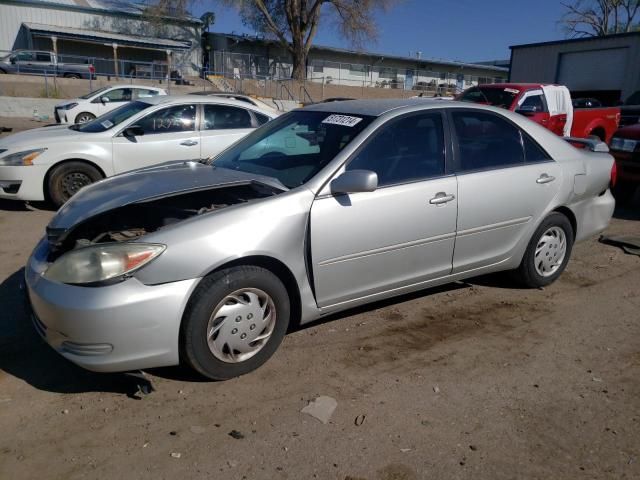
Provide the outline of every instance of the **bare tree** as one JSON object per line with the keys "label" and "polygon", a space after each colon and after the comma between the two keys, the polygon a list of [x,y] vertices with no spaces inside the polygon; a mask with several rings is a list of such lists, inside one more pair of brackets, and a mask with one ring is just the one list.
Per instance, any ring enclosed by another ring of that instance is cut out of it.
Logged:
{"label": "bare tree", "polygon": [[594,37],[640,30],[640,26],[636,18],[640,13],[640,0],[575,0],[571,3],[560,2],[567,9],[560,22],[568,36],[575,37]]}
{"label": "bare tree", "polygon": [[334,21],[339,32],[354,46],[361,47],[365,40],[374,40],[377,36],[377,28],[374,16],[379,9],[385,10],[398,0],[221,0],[226,5],[235,8],[240,14],[244,23],[257,31],[277,39],[291,54],[293,63],[292,78],[299,80],[305,79],[307,58],[322,17],[328,17],[327,21]]}

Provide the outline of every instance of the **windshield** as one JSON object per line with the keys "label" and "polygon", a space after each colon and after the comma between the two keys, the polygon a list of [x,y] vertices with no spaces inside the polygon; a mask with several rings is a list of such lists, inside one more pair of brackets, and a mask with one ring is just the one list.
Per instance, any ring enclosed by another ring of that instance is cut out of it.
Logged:
{"label": "windshield", "polygon": [[105,91],[112,87],[109,86],[106,86],[88,93],[85,95],[79,97],[77,98],[84,99],[88,99],[95,95]]}
{"label": "windshield", "polygon": [[104,132],[123,122],[143,110],[151,106],[149,103],[138,101],[134,101],[126,104],[91,121],[80,125],[74,125],[71,127],[81,132],[93,133]]}
{"label": "windshield", "polygon": [[485,104],[508,109],[513,103],[513,102],[520,92],[519,90],[511,88],[479,87],[474,87],[462,93],[458,100],[468,102]]}
{"label": "windshield", "polygon": [[374,117],[358,115],[355,116],[325,112],[300,110],[288,113],[264,125],[218,156],[213,163],[214,166],[273,177],[289,188],[294,188],[307,182],[325,166],[370,123]]}

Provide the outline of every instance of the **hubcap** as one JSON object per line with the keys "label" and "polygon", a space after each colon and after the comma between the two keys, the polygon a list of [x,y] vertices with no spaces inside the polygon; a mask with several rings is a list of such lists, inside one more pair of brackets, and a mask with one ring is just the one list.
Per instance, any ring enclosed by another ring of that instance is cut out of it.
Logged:
{"label": "hubcap", "polygon": [[552,275],[559,269],[562,264],[566,254],[566,236],[564,230],[559,227],[554,226],[545,231],[539,240],[536,249],[534,259],[536,272],[543,277],[548,277]]}
{"label": "hubcap", "polygon": [[83,187],[92,183],[91,178],[87,175],[83,173],[79,172],[72,172],[64,177],[62,180],[62,189],[64,194],[67,200],[76,193]]}
{"label": "hubcap", "polygon": [[78,119],[78,123],[85,123],[94,119],[95,118],[89,115],[81,115]]}
{"label": "hubcap", "polygon": [[207,327],[207,342],[210,350],[217,359],[229,363],[237,363],[245,361],[257,354],[267,343],[274,330],[276,322],[276,311],[274,303],[270,296],[262,290],[251,288],[236,291],[226,296],[215,308],[209,319]]}

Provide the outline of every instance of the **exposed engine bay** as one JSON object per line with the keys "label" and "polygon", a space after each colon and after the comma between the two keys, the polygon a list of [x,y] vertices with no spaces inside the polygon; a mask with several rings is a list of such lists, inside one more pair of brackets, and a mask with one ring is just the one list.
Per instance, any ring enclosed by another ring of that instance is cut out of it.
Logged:
{"label": "exposed engine bay", "polygon": [[258,182],[240,185],[173,194],[168,196],[125,205],[93,217],[68,230],[47,229],[47,234],[51,249],[52,256],[51,260],[69,250],[100,243],[132,241],[143,236],[195,216],[206,214],[231,206],[274,195],[282,191]]}

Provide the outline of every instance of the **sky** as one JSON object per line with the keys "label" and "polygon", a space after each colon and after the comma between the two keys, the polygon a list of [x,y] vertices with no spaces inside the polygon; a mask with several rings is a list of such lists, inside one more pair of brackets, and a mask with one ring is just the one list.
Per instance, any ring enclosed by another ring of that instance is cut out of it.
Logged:
{"label": "sky", "polygon": [[[558,0],[405,0],[389,12],[377,15],[379,35],[378,40],[364,45],[363,50],[371,52],[404,56],[415,55],[415,51],[421,51],[424,58],[464,61],[480,61],[500,59],[508,59],[510,55],[509,46],[561,39],[565,37],[558,22],[564,11]],[[252,30],[244,26],[235,11],[220,7],[219,1],[194,1],[194,14],[199,17],[204,11],[211,10],[217,15],[215,23],[211,28],[212,32],[256,34]],[[343,48],[351,48],[350,44],[340,37],[337,31],[328,21],[331,17],[324,17],[314,44]]]}

